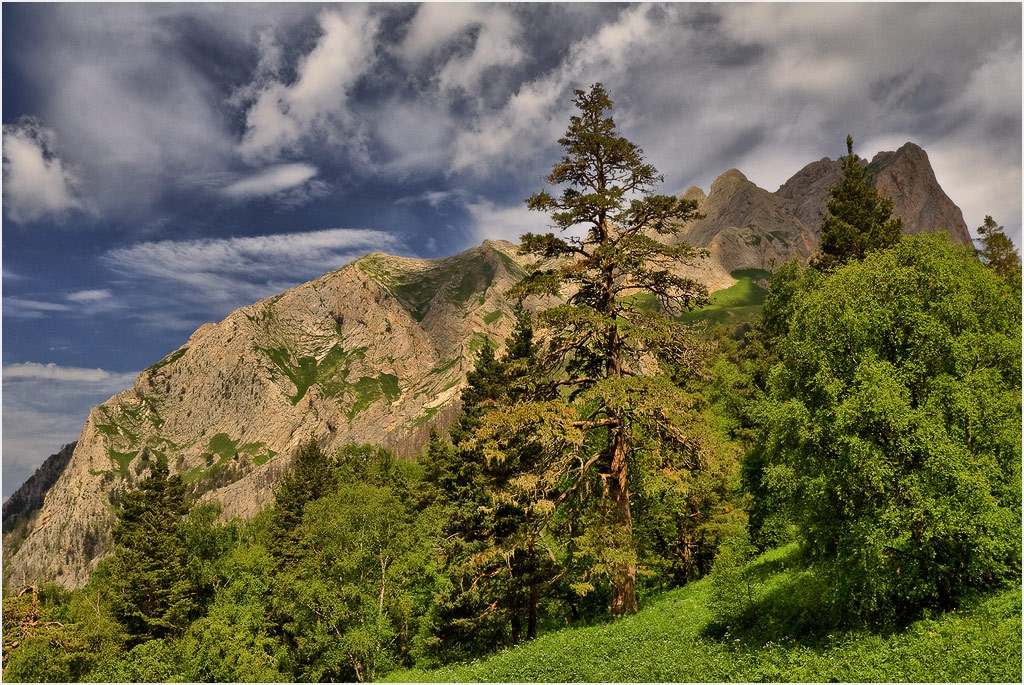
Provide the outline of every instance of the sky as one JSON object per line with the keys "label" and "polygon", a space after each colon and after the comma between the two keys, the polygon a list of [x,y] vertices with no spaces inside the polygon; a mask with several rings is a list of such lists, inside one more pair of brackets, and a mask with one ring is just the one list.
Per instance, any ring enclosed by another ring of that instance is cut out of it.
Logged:
{"label": "sky", "polygon": [[357,4],[2,4],[3,181],[2,239],[3,495],[8,496],[45,457],[77,437],[91,407],[130,385],[136,373],[184,343],[198,326],[376,250],[422,258],[454,254],[490,238],[511,239],[547,227],[545,216],[527,211],[523,199],[543,188],[572,110],[572,91],[601,81],[613,97],[616,123],[665,177],[661,193],[703,187],[732,167],[771,191],[812,160],[843,155],[848,132],[862,158],[913,140],[927,151],[940,183],[974,229],[989,213],[1021,244],[1021,4]]}

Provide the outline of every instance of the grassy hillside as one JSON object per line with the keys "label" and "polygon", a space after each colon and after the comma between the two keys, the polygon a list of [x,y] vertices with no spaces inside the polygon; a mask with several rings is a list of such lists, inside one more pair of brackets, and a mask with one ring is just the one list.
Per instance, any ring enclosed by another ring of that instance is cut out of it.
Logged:
{"label": "grassy hillside", "polygon": [[686,323],[708,322],[709,324],[720,323],[734,324],[746,321],[751,323],[760,313],[767,290],[758,282],[767,282],[771,277],[770,272],[758,269],[744,269],[731,272],[731,276],[737,279],[737,283],[725,289],[711,293],[711,305],[689,312],[685,312],[677,318]]}
{"label": "grassy hillside", "polygon": [[[915,622],[898,632],[880,634],[865,630],[843,631],[801,639],[766,635],[763,630],[732,633],[713,627],[709,579],[653,598],[638,614],[611,624],[569,629],[545,635],[532,642],[468,664],[427,671],[402,671],[391,674],[390,681],[465,681],[502,682],[531,681],[638,682],[819,681],[990,681],[1019,682],[1021,671],[1021,589],[1017,588],[987,595],[953,612]],[[775,588],[799,581],[801,574],[790,567],[793,548],[772,551],[751,564],[770,573],[760,588]]]}

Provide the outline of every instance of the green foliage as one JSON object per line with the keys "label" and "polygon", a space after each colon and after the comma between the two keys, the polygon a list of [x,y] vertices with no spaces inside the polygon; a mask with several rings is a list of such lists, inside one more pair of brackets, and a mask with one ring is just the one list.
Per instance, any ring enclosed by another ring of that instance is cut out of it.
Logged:
{"label": "green foliage", "polygon": [[890,199],[880,196],[872,184],[870,173],[852,149],[852,138],[847,136],[847,156],[842,158],[843,175],[839,183],[831,189],[831,196],[826,205],[827,210],[821,229],[820,251],[816,263],[820,269],[829,270],[836,268],[851,260],[861,260],[871,251],[887,248],[899,241],[902,230],[902,221],[898,218],[891,218],[893,205]]}
{"label": "green foliage", "polygon": [[416,596],[416,588],[428,572],[429,548],[416,538],[414,516],[393,489],[364,483],[346,483],[336,492],[310,505],[299,532],[303,548],[295,566],[279,576],[279,611],[291,619],[284,625],[285,634],[293,639],[297,649],[290,656],[299,679],[306,681],[339,680],[369,681],[393,667],[411,647],[411,637],[417,633],[416,618],[425,614],[424,595]]}
{"label": "green foliage", "polygon": [[977,256],[998,274],[1009,281],[1019,293],[1021,289],[1021,258],[1011,239],[1006,234],[1002,226],[997,225],[993,218],[987,215],[982,226],[977,229],[978,238],[974,240],[981,245],[976,251]]}
{"label": "green foliage", "polygon": [[273,511],[270,537],[272,548],[276,556],[283,561],[293,559],[299,552],[299,544],[296,531],[302,520],[306,506],[311,502],[327,495],[337,487],[339,480],[336,460],[326,454],[313,439],[299,447],[294,457],[292,470],[284,476],[275,490],[275,505]]}
{"label": "green foliage", "polygon": [[769,398],[759,410],[758,458],[762,494],[773,491],[785,499],[799,522],[804,548],[829,579],[831,603],[849,617],[906,618],[929,606],[950,607],[969,589],[991,587],[1020,574],[1021,456],[1021,302],[1005,283],[943,237],[921,235],[844,268],[792,298],[792,319],[779,347],[782,362],[771,371]]}
{"label": "green foliage", "polygon": [[189,579],[182,529],[182,518],[188,509],[183,485],[180,476],[169,477],[166,462],[151,462],[149,476],[141,482],[139,488],[125,494],[113,535],[115,550],[109,569],[115,614],[135,641],[153,638],[159,638],[182,631],[198,609],[195,589]]}

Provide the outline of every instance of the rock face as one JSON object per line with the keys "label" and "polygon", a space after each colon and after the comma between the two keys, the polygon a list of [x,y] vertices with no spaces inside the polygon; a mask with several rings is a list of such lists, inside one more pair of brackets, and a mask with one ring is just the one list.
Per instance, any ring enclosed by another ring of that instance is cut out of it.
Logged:
{"label": "rock face", "polygon": [[[290,467],[290,456],[301,442],[314,438],[327,448],[366,441],[391,447],[401,457],[412,458],[420,451],[432,426],[446,427],[458,416],[460,392],[477,351],[485,344],[499,349],[514,326],[512,306],[502,295],[524,274],[524,263],[510,243],[486,241],[482,246],[442,260],[407,259],[374,253],[303,285],[234,312],[219,323],[202,325],[185,344],[141,373],[133,386],[92,410],[77,442],[49,459],[4,507],[5,582],[55,580],[68,587],[79,587],[109,548],[115,505],[144,476],[148,460],[166,459],[173,473],[181,474],[197,499],[220,501],[224,518],[251,516],[272,499],[273,487]],[[686,225],[680,239],[707,250],[709,258],[678,269],[717,290],[736,282],[729,273],[737,269],[770,269],[795,256],[804,261],[814,254],[828,190],[840,179],[840,162],[824,158],[803,168],[774,193],[757,187],[735,168],[718,177],[707,194],[693,187],[684,196],[697,200],[704,218]],[[948,229],[956,242],[971,242],[960,212],[939,187],[923,150],[909,143],[894,152],[878,153],[869,165],[881,193],[891,196],[907,233]]]}

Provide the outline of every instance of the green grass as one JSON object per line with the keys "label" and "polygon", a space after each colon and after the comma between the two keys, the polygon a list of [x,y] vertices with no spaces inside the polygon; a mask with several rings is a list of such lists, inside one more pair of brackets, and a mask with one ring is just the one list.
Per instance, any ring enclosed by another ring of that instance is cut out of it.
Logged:
{"label": "green grass", "polygon": [[495,323],[498,319],[505,315],[500,309],[489,313],[483,316],[483,320],[486,325],[491,325]]}
{"label": "green grass", "polygon": [[[568,629],[544,635],[531,642],[470,663],[430,670],[408,670],[391,673],[388,681],[433,682],[597,682],[920,681],[988,681],[1019,682],[1021,674],[1021,591],[1019,587],[986,595],[957,610],[915,622],[896,632],[878,633],[864,629],[841,631],[800,639],[755,630],[733,634],[716,629],[710,608],[711,582],[706,580],[654,597],[638,614],[608,624]],[[799,573],[786,567],[794,549],[774,550],[757,561],[771,572],[767,585],[799,581]]]}
{"label": "green grass", "polygon": [[624,304],[631,306],[640,311],[656,312],[661,311],[661,306],[657,298],[653,293],[645,292],[638,292],[633,294],[621,297],[619,301]]}
{"label": "green grass", "polygon": [[685,323],[696,323],[701,322],[734,324],[744,322],[752,322],[760,314],[767,291],[767,289],[757,284],[757,280],[770,280],[770,272],[758,269],[744,269],[731,272],[731,276],[737,279],[737,283],[725,289],[711,293],[711,304],[699,309],[683,313],[676,319]]}
{"label": "green grass", "polygon": [[123,478],[127,476],[130,464],[139,454],[138,450],[126,452],[120,452],[112,448],[108,448],[108,457],[118,465],[117,473]]}

